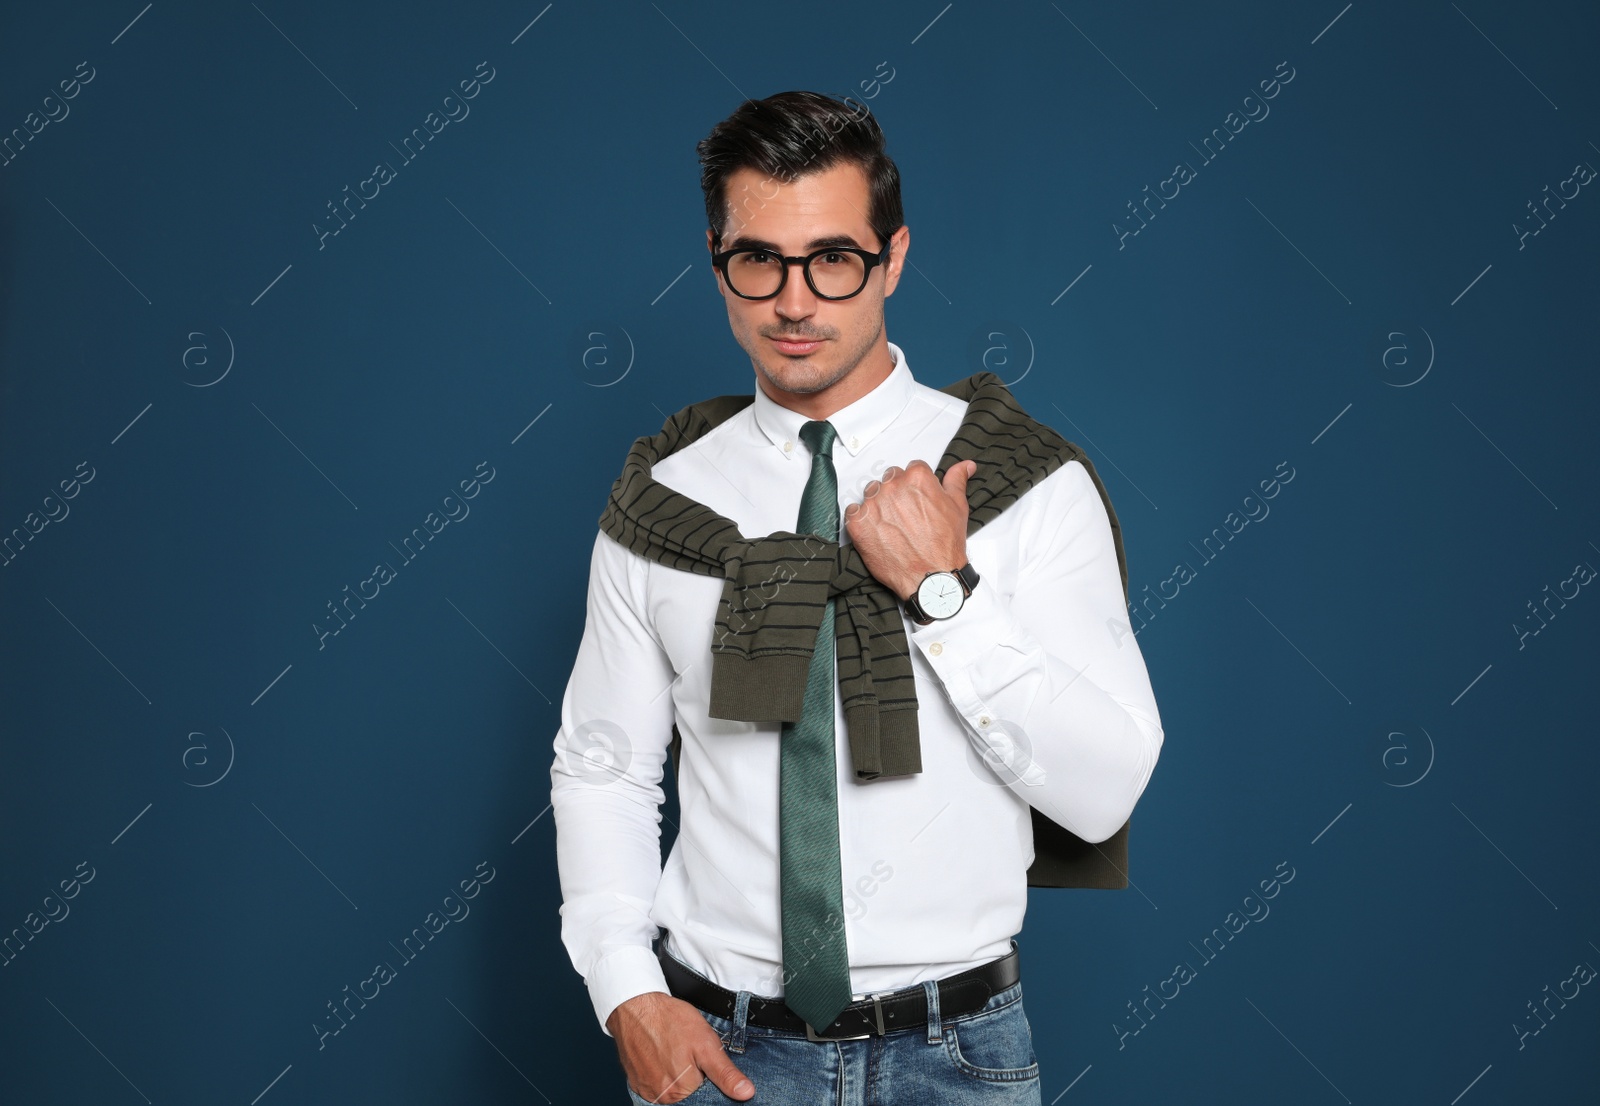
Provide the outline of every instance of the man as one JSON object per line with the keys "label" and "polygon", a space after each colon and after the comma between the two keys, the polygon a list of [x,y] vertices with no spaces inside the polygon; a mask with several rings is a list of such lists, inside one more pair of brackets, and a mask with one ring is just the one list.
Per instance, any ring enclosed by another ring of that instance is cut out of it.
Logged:
{"label": "man", "polygon": [[[970,414],[980,405],[914,380],[904,350],[886,340],[883,303],[899,284],[909,247],[896,170],[875,119],[827,96],[792,91],[743,105],[700,143],[711,259],[733,334],[755,368],[755,392],[685,409],[657,439],[640,439],[614,489],[592,551],[587,623],[564,699],[552,776],[565,945],[618,1052],[633,1102],[925,1103],[1039,1103],[1039,1080],[1012,938],[1021,930],[1034,851],[1030,805],[1086,843],[1105,842],[1124,827],[1153,770],[1164,735],[1142,657],[1127,626],[1119,544],[1098,479],[1082,461],[1059,463],[1027,488],[997,489],[978,455],[1025,468],[1054,433],[1029,421],[991,374],[980,374],[986,408],[1036,432],[1030,439]],[[658,830],[670,736],[682,821],[663,869]],[[969,491],[983,491],[985,522],[969,535]],[[897,660],[915,696],[892,694]],[[948,450],[963,458],[934,471]],[[833,566],[864,564],[867,577]]]}

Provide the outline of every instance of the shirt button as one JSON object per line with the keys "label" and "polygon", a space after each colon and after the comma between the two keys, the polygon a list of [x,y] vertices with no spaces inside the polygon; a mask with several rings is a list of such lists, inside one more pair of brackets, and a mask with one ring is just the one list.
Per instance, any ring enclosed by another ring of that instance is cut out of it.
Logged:
{"label": "shirt button", "polygon": [[853,436],[850,442],[851,449],[855,449],[859,448],[859,439]]}
{"label": "shirt button", "polygon": [[986,715],[980,716],[979,723],[980,727],[987,727],[990,723],[991,719]]}
{"label": "shirt button", "polygon": [[933,656],[941,655],[943,647],[941,642],[934,642],[929,647],[929,651]]}
{"label": "shirt button", "polygon": [[793,448],[793,441],[786,441],[783,446],[784,452],[791,452]]}

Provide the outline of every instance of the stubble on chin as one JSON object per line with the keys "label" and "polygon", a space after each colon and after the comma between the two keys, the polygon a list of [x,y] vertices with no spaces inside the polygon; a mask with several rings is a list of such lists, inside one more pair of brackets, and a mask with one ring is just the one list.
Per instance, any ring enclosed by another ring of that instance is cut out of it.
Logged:
{"label": "stubble on chin", "polygon": [[769,384],[791,394],[809,395],[827,389],[848,375],[848,368],[831,372],[821,369],[811,369],[800,366],[788,366],[778,375],[763,365],[761,370]]}

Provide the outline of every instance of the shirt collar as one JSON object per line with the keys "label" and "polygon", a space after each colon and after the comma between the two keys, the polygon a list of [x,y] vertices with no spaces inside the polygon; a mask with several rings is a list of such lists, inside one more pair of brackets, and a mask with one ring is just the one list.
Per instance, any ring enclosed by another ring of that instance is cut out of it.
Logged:
{"label": "shirt collar", "polygon": [[[890,341],[887,346],[896,363],[890,374],[866,394],[830,415],[827,420],[837,431],[836,446],[843,446],[853,457],[862,452],[904,409],[911,397],[914,379],[902,350]],[[809,419],[805,415],[778,404],[758,384],[755,388],[753,410],[756,423],[779,451],[787,457],[805,459],[809,464],[809,452],[799,437],[799,430]]]}

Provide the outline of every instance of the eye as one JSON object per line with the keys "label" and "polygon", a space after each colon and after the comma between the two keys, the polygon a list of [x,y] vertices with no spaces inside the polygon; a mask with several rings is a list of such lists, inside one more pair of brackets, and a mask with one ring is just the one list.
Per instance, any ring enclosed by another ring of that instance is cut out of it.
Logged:
{"label": "eye", "polygon": [[846,256],[836,252],[831,252],[820,256],[819,260],[829,265],[838,265],[846,260]]}

